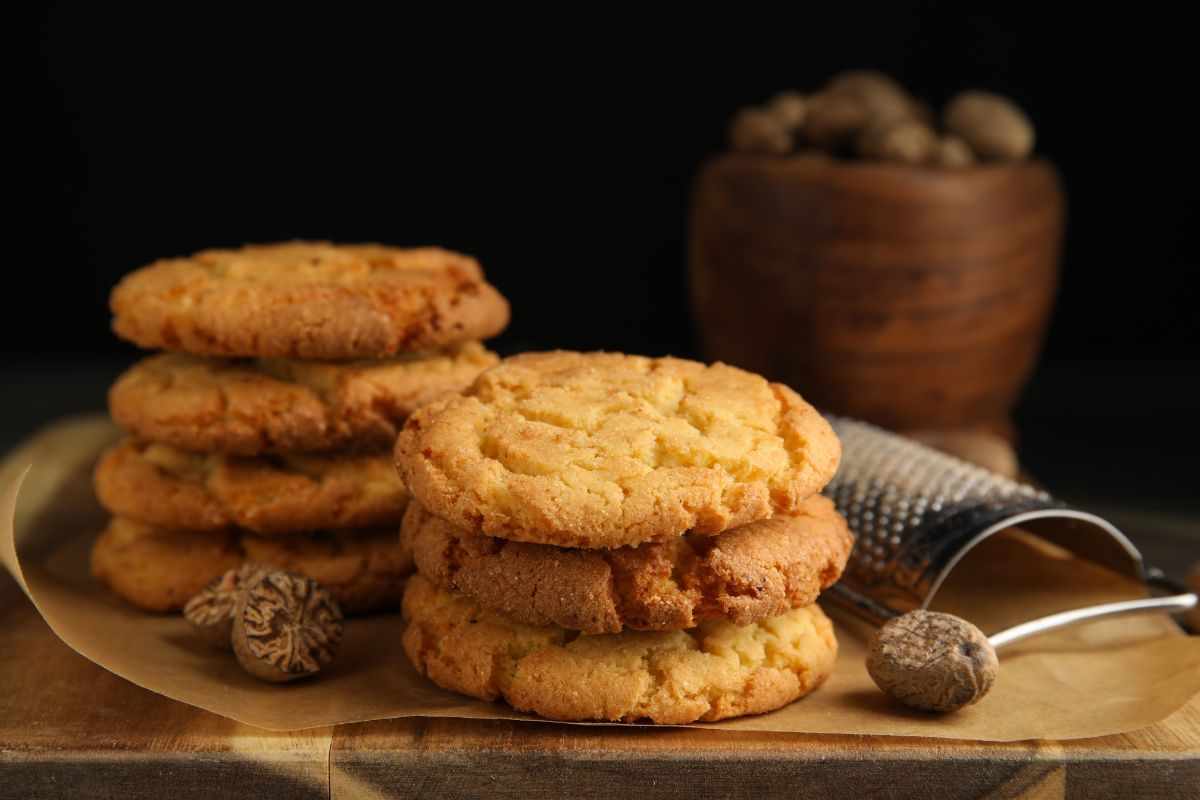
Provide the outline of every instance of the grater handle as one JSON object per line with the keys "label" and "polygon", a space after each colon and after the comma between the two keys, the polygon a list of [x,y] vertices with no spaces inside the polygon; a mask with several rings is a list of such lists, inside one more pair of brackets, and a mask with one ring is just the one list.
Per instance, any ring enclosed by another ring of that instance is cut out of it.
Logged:
{"label": "grater handle", "polygon": [[1196,607],[1198,602],[1197,593],[1184,593],[1175,595],[1117,602],[1070,610],[1026,622],[989,636],[988,641],[996,650],[1029,637],[1060,628],[1096,619],[1165,611],[1182,612]]}

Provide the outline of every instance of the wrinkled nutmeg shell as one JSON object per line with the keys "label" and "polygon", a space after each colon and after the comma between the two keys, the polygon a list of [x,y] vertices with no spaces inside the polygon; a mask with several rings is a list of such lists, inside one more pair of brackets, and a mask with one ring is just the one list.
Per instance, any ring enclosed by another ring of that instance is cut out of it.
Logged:
{"label": "wrinkled nutmeg shell", "polygon": [[927,711],[950,712],[974,703],[987,694],[994,682],[999,668],[997,656],[986,636],[973,624],[950,614],[917,610],[888,621],[877,632],[867,660],[868,671],[879,688],[892,697],[910,707]]}
{"label": "wrinkled nutmeg shell", "polygon": [[267,568],[259,564],[249,563],[228,571],[212,581],[188,601],[183,610],[184,617],[199,637],[215,648],[225,650],[232,649],[231,635],[235,608],[246,584],[252,581]]}
{"label": "wrinkled nutmeg shell", "polygon": [[313,675],[334,661],[343,633],[343,615],[336,601],[316,581],[298,574],[275,570],[261,573],[254,581],[246,585],[234,612],[232,642],[235,655],[244,669],[252,675],[268,682],[285,682]]}

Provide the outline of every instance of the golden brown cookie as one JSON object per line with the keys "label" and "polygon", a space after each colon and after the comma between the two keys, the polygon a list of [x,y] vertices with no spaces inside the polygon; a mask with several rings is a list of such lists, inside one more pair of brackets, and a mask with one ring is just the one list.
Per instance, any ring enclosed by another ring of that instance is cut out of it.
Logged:
{"label": "golden brown cookie", "polygon": [[434,516],[413,501],[406,512],[400,539],[412,550],[419,572],[440,587],[465,594],[475,602],[516,622],[538,626],[553,625],[593,633],[619,633],[623,628],[666,631],[693,628],[703,619],[725,618],[741,626],[814,603],[819,593],[839,579],[854,541],[844,520],[828,498],[818,495],[806,501],[799,512],[749,524],[714,536],[688,536],[608,550],[581,550],[503,540],[466,532]]}
{"label": "golden brown cookie", "polygon": [[142,347],[175,350],[212,356],[320,359],[379,358],[493,336],[503,330],[510,316],[507,302],[484,278],[476,260],[438,248],[403,249],[378,245],[337,245],[320,242],[292,242],[266,245],[250,245],[234,250],[206,250],[190,257],[161,260],[125,276],[113,290],[110,300],[116,334]]}
{"label": "golden brown cookie", "polygon": [[403,606],[407,625],[402,643],[415,668],[441,687],[486,700],[503,699],[515,708],[559,720],[650,721],[667,725],[716,720],[774,710],[816,689],[831,674],[838,649],[830,621],[815,604],[753,624],[740,626],[724,620],[708,621],[689,631],[657,632],[628,631],[618,634],[580,635],[562,628],[523,626],[483,609],[464,596],[448,593],[418,574],[409,579]]}
{"label": "golden brown cookie", "polygon": [[382,529],[370,536],[352,531],[340,533],[321,533],[282,538],[267,538],[251,535],[242,536],[241,544],[247,559],[301,574],[315,580],[329,591],[347,613],[364,613],[371,610],[399,607],[402,589],[402,580],[413,571],[412,552],[400,544],[393,529]]}
{"label": "golden brown cookie", "polygon": [[194,454],[160,444],[124,439],[104,453],[95,470],[95,489],[102,505],[116,515],[177,530],[218,531],[234,526],[262,534],[301,533],[320,529],[399,525],[409,497],[386,455],[308,455],[244,457]]}
{"label": "golden brown cookie", "polygon": [[408,354],[384,360],[343,363],[268,359],[249,361],[206,358],[178,353],[153,356],[134,365],[119,378],[109,392],[109,409],[115,421],[136,436],[193,451],[251,455],[342,449],[389,450],[404,419],[420,405],[467,387],[481,371],[495,364],[499,358],[476,342],[467,342],[433,352]]}
{"label": "golden brown cookie", "polygon": [[405,578],[412,570],[411,556],[402,549],[393,529],[380,529],[315,533],[288,538],[287,543],[234,533],[204,534],[164,529],[116,517],[92,546],[91,562],[93,575],[126,601],[143,610],[161,612],[178,610],[210,581],[229,570],[251,560],[303,574],[323,584],[347,613],[358,614],[399,607]]}
{"label": "golden brown cookie", "polygon": [[237,535],[226,532],[202,535],[162,531],[131,520],[114,518],[93,545],[91,556],[91,573],[125,600],[143,610],[161,612],[180,609],[211,580],[244,561]]}
{"label": "golden brown cookie", "polygon": [[602,353],[549,352],[516,356],[483,373],[464,394],[427,405],[410,416],[396,443],[397,466],[414,496],[431,512],[471,532],[515,540],[574,547],[616,547],[692,533],[711,534],[794,510],[832,478],[840,459],[840,443],[827,421],[791,389],[727,365]]}

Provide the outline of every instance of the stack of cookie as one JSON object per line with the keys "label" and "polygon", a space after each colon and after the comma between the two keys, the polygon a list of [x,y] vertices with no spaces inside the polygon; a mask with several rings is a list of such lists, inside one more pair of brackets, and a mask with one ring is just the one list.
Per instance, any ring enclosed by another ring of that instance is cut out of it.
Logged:
{"label": "stack of cookie", "polygon": [[647,720],[664,724],[713,720],[773,710],[815,689],[831,672],[837,648],[831,624],[814,602],[841,574],[853,542],[844,520],[819,492],[836,472],[841,446],[827,422],[794,391],[735,368],[674,359],[559,352],[516,356],[485,372],[465,393],[427,405],[409,417],[396,443],[397,466],[413,496],[402,526],[402,542],[413,551],[418,574],[409,579],[404,601],[406,651],[417,670],[445,688],[560,720]]}
{"label": "stack of cookie", "polygon": [[397,606],[412,562],[395,537],[409,499],[388,455],[401,424],[417,406],[463,388],[498,359],[477,341],[500,332],[508,321],[508,306],[471,258],[442,250],[291,243],[202,252],[190,258],[162,260],[126,276],[111,297],[115,333],[141,346],[172,351],[147,358],[121,376],[109,393],[111,415],[129,434],[100,458],[94,478],[99,501],[115,516],[92,548],[92,572],[132,605],[155,612],[178,609],[210,580],[244,561],[261,562],[310,576],[326,587],[349,614]]}

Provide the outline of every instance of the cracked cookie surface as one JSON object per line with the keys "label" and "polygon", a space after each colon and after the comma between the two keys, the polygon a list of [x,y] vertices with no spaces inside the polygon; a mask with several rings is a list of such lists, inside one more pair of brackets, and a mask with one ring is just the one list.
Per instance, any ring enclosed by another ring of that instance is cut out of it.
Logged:
{"label": "cracked cookie surface", "polygon": [[412,571],[411,554],[400,545],[393,529],[322,532],[299,535],[283,541],[229,532],[206,534],[166,529],[116,517],[92,545],[91,573],[124,600],[143,610],[162,612],[179,610],[211,580],[249,560],[304,574],[327,588],[347,614],[360,614],[399,607],[405,579]]}
{"label": "cracked cookie surface", "polygon": [[831,480],[840,459],[840,443],[826,420],[790,388],[728,365],[607,353],[548,352],[518,355],[483,373],[463,394],[422,407],[407,420],[394,448],[398,469],[415,497],[431,512],[469,531],[514,540],[573,547],[616,547],[691,533],[711,534],[794,510]]}
{"label": "cracked cookie surface", "polygon": [[507,301],[485,280],[478,263],[472,258],[435,247],[406,249],[375,245],[338,245],[321,242],[293,242],[219,250],[206,250],[189,257],[161,260],[124,276],[110,296],[114,333],[140,346],[216,356],[316,359],[352,359],[379,358],[493,336],[504,328],[510,316]]}
{"label": "cracked cookie surface", "polygon": [[670,631],[691,628],[704,619],[727,619],[742,626],[814,603],[819,593],[839,579],[854,541],[844,520],[828,498],[818,495],[807,500],[795,515],[779,515],[713,536],[688,536],[608,550],[584,550],[510,541],[469,533],[431,514],[414,501],[406,511],[401,536],[422,575],[441,587],[467,595],[475,602],[514,621],[533,626],[553,625],[593,633],[616,633],[626,629]]}
{"label": "cracked cookie surface", "polygon": [[160,444],[123,439],[103,454],[94,471],[96,493],[102,505],[114,514],[150,524],[181,530],[220,531],[232,526],[267,535],[302,533],[318,529],[400,525],[409,497],[387,455],[306,455],[243,457],[195,454]]}
{"label": "cracked cookie surface", "polygon": [[516,709],[559,720],[649,721],[666,724],[712,721],[774,710],[816,689],[832,673],[838,647],[830,621],[815,604],[743,627],[724,620],[705,622],[693,630],[666,632],[627,631],[619,634],[579,635],[562,628],[526,626],[511,622],[465,597],[443,591],[418,573],[409,579],[402,608],[408,624],[402,639],[406,652],[418,671],[443,688],[486,700],[503,699]]}
{"label": "cracked cookie surface", "polygon": [[242,455],[306,452],[337,449],[382,450],[390,448],[404,419],[418,407],[437,398],[466,388],[480,372],[498,362],[498,357],[476,342],[467,342],[438,351],[405,355],[379,361],[341,363],[269,359],[242,361],[208,358],[178,353],[155,355],[134,365],[119,378],[109,392],[109,409],[116,423],[139,437],[196,452],[216,452]]}

